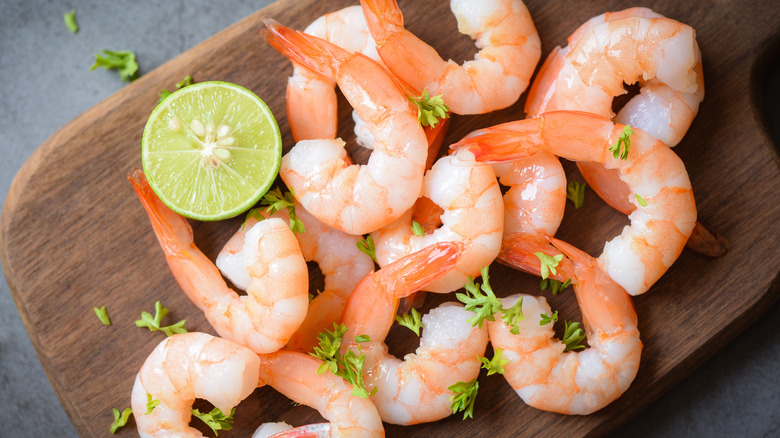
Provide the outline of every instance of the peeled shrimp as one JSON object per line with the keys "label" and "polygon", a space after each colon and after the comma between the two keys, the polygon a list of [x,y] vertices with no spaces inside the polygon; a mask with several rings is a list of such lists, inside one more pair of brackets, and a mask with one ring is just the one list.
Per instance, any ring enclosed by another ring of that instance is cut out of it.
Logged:
{"label": "peeled shrimp", "polygon": [[372,234],[376,249],[375,253],[380,267],[386,265],[436,242],[455,241],[464,243],[465,248],[454,270],[425,286],[423,290],[438,292],[450,292],[461,288],[468,278],[479,276],[480,269],[493,261],[500,250],[503,231],[503,203],[500,190],[491,166],[472,163],[463,163],[453,156],[446,156],[439,159],[425,176],[422,195],[442,209],[441,217],[442,226],[421,236],[412,233],[412,209],[400,218]]}
{"label": "peeled shrimp", "polygon": [[323,223],[350,234],[363,234],[376,230],[398,218],[413,205],[420,193],[428,146],[425,135],[418,123],[416,111],[412,109],[403,91],[383,67],[363,55],[353,54],[323,40],[292,30],[266,19],[267,30],[263,35],[271,45],[295,62],[328,77],[334,78],[345,96],[361,118],[372,127],[375,140],[374,149],[367,165],[352,165],[346,154],[343,141],[339,139],[306,140],[297,143],[282,161],[280,175],[302,205]]}
{"label": "peeled shrimp", "polygon": [[[329,423],[314,424],[291,430],[287,433],[283,432],[277,436],[294,437],[298,436],[351,437],[384,437],[384,430],[381,419],[374,404],[369,400],[352,394],[352,386],[344,379],[329,372],[317,374],[318,367],[322,364],[320,360],[304,353],[283,350],[270,354],[260,356],[260,384],[267,384],[295,402],[309,406],[317,410]],[[299,434],[303,430],[315,434]]]}
{"label": "peeled shrimp", "polygon": [[570,38],[568,48],[555,48],[545,62],[530,91],[525,109],[530,117],[554,110],[572,110],[585,111],[612,118],[612,98],[625,93],[623,83],[640,83],[640,93],[629,101],[618,114],[614,121],[641,129],[670,146],[676,145],[683,137],[696,114],[704,93],[701,57],[694,31],[690,26],[663,17],[646,8],[633,8],[625,11],[595,17],[580,27]]}
{"label": "peeled shrimp", "polygon": [[[196,398],[205,399],[226,414],[257,387],[260,368],[260,359],[254,352],[233,342],[203,333],[192,332],[173,335],[160,342],[143,364],[135,380],[131,398],[133,414],[141,438],[196,437],[204,436],[196,429],[189,427],[192,405]],[[148,395],[160,403],[147,415]]]}
{"label": "peeled shrimp", "polygon": [[452,61],[444,61],[435,50],[404,28],[403,15],[395,0],[361,0],[368,27],[377,43],[377,49],[385,64],[396,77],[419,94],[426,88],[431,96],[441,94],[452,112],[459,114],[481,114],[513,105],[528,85],[541,53],[540,40],[530,15],[523,2],[519,0],[452,0],[449,5],[458,22],[458,30],[474,39],[479,50],[474,60],[465,62],[461,67]]}
{"label": "peeled shrimp", "polygon": [[693,229],[696,219],[696,209],[690,182],[683,163],[669,147],[637,128],[630,138],[630,147],[626,160],[615,158],[609,149],[623,133],[624,126],[594,114],[563,111],[544,113],[540,117],[506,123],[478,131],[451,147],[458,149],[457,156],[465,161],[472,159],[482,162],[502,162],[524,157],[543,150],[574,161],[595,163],[613,171],[622,185],[628,187],[629,201],[637,207],[629,217],[631,224],[625,227],[620,235],[607,242],[598,262],[611,278],[632,295],[644,293],[660,278],[678,257]]}
{"label": "peeled shrimp", "polygon": [[393,323],[399,298],[410,294],[454,268],[463,245],[449,242],[431,245],[418,252],[402,258],[367,276],[358,286],[349,299],[342,320],[349,329],[343,340],[351,340],[360,335],[368,335],[371,341],[359,344],[366,358],[363,375],[367,390],[378,389],[371,398],[385,422],[405,425],[434,421],[452,415],[449,398],[454,394],[446,388],[460,381],[467,382],[477,377],[481,364],[476,355],[484,355],[488,339],[486,330],[471,326],[466,320],[473,316],[459,304],[445,303],[422,317],[424,327],[419,349],[400,360],[389,354],[384,341]]}
{"label": "peeled shrimp", "polygon": [[[315,261],[324,275],[325,285],[324,290],[315,296],[309,305],[309,309],[301,326],[290,339],[284,348],[308,353],[318,343],[317,335],[327,329],[331,329],[334,323],[339,323],[347,299],[361,279],[374,269],[374,263],[370,256],[360,251],[355,244],[362,238],[331,228],[319,221],[296,202],[295,206],[296,216],[304,226],[305,232],[295,234],[305,261]],[[250,217],[242,228],[237,231],[218,255],[216,265],[224,275],[240,288],[245,289],[249,286],[251,279],[247,268],[257,257],[258,246],[246,244],[247,233],[258,221]],[[289,216],[286,209],[278,211],[272,216],[289,223]]]}
{"label": "peeled shrimp", "polygon": [[541,314],[553,315],[544,298],[527,295],[515,295],[501,300],[504,308],[512,307],[521,297],[524,318],[518,322],[519,334],[514,335],[502,320],[487,321],[491,344],[502,349],[502,358],[510,360],[504,367],[504,376],[520,397],[532,407],[565,414],[586,415],[599,410],[617,398],[629,387],[638,370],[642,348],[637,327],[637,316],[630,299],[623,289],[607,276],[590,256],[563,242],[553,239],[553,243],[569,258],[574,268],[574,290],[582,313],[585,330],[590,348],[585,350],[564,352],[565,345],[554,338],[553,324],[540,325]]}
{"label": "peeled shrimp", "polygon": [[308,270],[295,237],[286,222],[279,219],[270,219],[258,223],[247,232],[247,239],[258,249],[249,267],[248,274],[251,279],[247,288],[247,295],[241,296],[228,287],[214,264],[194,245],[192,230],[187,220],[171,210],[160,201],[149,186],[142,172],[138,170],[128,176],[149,217],[170,269],[183,291],[197,307],[203,311],[208,321],[220,336],[234,341],[249,348],[257,353],[268,353],[280,349],[297,330],[306,316],[308,305]]}

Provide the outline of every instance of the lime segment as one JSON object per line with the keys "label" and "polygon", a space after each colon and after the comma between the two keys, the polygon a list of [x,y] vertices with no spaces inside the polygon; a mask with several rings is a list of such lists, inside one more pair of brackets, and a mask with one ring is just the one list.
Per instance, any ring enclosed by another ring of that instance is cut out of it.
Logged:
{"label": "lime segment", "polygon": [[144,171],[153,190],[167,206],[181,215],[203,221],[220,220],[235,216],[249,209],[265,194],[277,175],[281,160],[282,141],[278,126],[268,106],[251,91],[231,83],[211,81],[199,83],[182,88],[165,99],[153,110],[145,127],[142,142],[142,159]]}

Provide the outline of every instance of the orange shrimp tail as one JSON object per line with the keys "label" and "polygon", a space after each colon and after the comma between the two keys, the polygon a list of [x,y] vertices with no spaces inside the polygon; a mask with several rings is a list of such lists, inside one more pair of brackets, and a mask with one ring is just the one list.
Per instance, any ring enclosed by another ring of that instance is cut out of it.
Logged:
{"label": "orange shrimp tail", "polygon": [[349,52],[325,40],[289,28],[270,18],[264,18],[263,23],[266,27],[262,32],[263,38],[277,51],[295,63],[312,71],[331,78],[335,78],[337,69],[340,61],[351,56]]}
{"label": "orange shrimp tail", "polygon": [[441,146],[448,130],[450,119],[446,118],[433,126],[424,127],[424,131],[429,145],[426,163],[426,170],[429,170],[437,159]]}
{"label": "orange shrimp tail", "polygon": [[380,47],[385,43],[388,36],[399,28],[404,28],[404,18],[396,0],[361,0],[360,3],[369,29],[378,47]]}
{"label": "orange shrimp tail", "polygon": [[182,246],[193,241],[192,229],[186,219],[168,208],[157,196],[150,186],[143,172],[139,168],[135,170],[127,176],[147,213],[156,235],[166,255],[178,254],[183,250]]}
{"label": "orange shrimp tail", "polygon": [[[560,250],[550,244],[546,237],[542,236],[534,236],[522,234],[512,234],[504,237],[502,243],[502,247],[497,259],[501,263],[519,270],[541,277],[541,260],[534,254],[540,252],[552,256],[563,254]],[[575,273],[574,268],[568,259],[564,258],[558,263],[555,274],[550,272],[548,278],[554,279],[563,282],[569,279],[575,282]]]}
{"label": "orange shrimp tail", "polygon": [[[527,119],[518,121],[509,122],[473,132],[458,142],[449,147],[460,152],[461,150],[472,154],[476,161],[486,163],[499,163],[517,160],[531,156],[543,149],[544,145],[540,137],[541,119]],[[468,161],[462,154],[461,159]]]}
{"label": "orange shrimp tail", "polygon": [[396,298],[406,297],[424,287],[428,284],[440,278],[455,268],[457,261],[465,248],[461,242],[441,242],[427,247],[417,252],[401,258],[392,263],[387,265],[374,273],[375,280],[383,284],[385,289],[393,292]]}

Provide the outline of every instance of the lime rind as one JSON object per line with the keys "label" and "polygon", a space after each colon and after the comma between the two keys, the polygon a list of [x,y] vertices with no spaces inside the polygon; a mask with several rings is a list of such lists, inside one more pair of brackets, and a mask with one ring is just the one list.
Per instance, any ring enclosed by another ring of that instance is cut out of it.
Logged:
{"label": "lime rind", "polygon": [[262,100],[246,88],[226,82],[211,81],[196,84],[180,89],[161,102],[152,112],[146,125],[142,141],[142,158],[144,171],[153,190],[168,207],[180,214],[194,219],[208,221],[225,219],[238,215],[252,207],[268,190],[276,177],[281,161],[281,134],[273,114]]}

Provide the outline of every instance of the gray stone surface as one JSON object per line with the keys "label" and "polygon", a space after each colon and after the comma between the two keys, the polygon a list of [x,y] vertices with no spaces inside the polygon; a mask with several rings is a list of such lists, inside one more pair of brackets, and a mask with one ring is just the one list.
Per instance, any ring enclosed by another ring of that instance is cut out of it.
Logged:
{"label": "gray stone surface", "polygon": [[[4,202],[12,178],[30,154],[59,128],[124,85],[114,73],[101,70],[88,71],[99,49],[135,50],[143,74],[266,4],[269,0],[189,1],[43,1],[3,0],[0,9],[0,123],[0,202]],[[673,436],[780,436],[780,338],[776,333],[776,321],[780,320],[780,305],[775,305],[749,329],[680,384],[615,434],[652,437]],[[0,414],[0,436],[31,437],[70,437],[76,434],[44,374],[4,281],[0,281],[0,398],[5,402]],[[64,27],[62,14],[76,8],[80,31],[74,36]]]}

